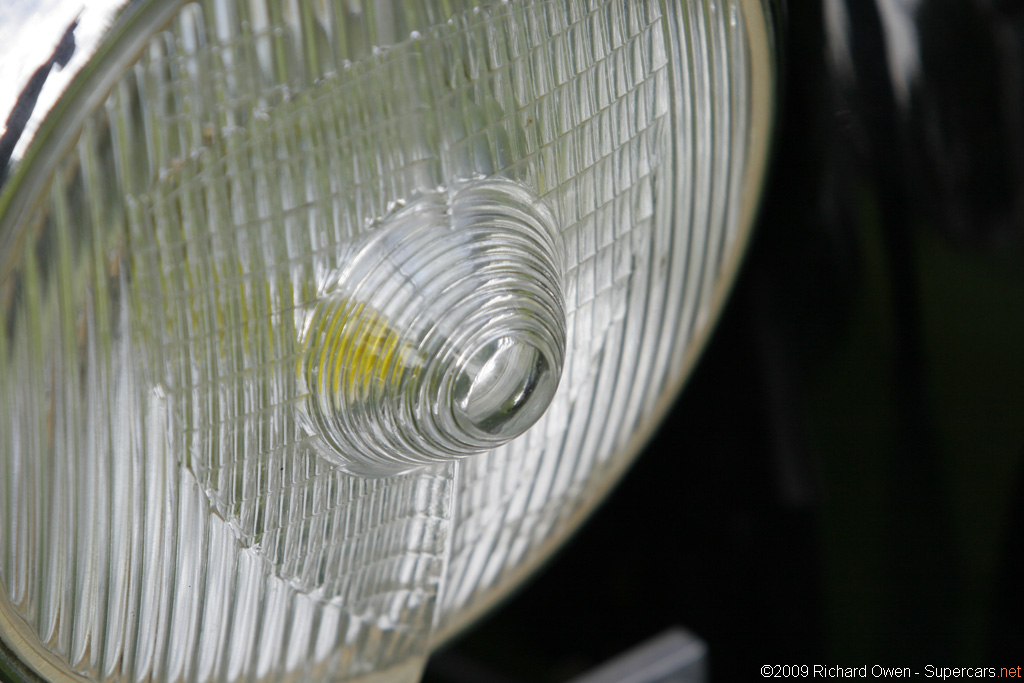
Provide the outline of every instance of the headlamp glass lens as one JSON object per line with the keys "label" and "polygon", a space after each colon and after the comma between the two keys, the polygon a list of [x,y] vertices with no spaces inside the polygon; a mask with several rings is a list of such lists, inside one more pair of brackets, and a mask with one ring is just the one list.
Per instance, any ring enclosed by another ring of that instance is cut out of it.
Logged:
{"label": "headlamp glass lens", "polygon": [[145,3],[126,14],[44,133],[0,198],[0,638],[36,670],[91,680],[336,680],[376,674],[413,679],[431,645],[491,603],[564,538],[622,471],[677,389],[706,335],[745,240],[761,175],[770,101],[767,11],[759,0],[578,0],[293,2],[204,0],[192,3]]}

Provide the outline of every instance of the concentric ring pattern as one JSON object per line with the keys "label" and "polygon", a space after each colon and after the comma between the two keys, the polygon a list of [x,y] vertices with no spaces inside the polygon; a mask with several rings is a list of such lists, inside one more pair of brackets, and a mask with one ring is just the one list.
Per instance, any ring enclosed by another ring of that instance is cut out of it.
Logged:
{"label": "concentric ring pattern", "polygon": [[138,3],[115,24],[109,49],[101,49],[0,196],[0,634],[5,646],[45,676],[97,681],[414,680],[431,646],[493,602],[564,539],[624,469],[678,387],[705,339],[746,238],[763,164],[770,99],[766,5],[758,0],[373,0],[334,2],[202,0]]}
{"label": "concentric ring pattern", "polygon": [[462,457],[502,445],[529,428],[545,411],[558,385],[565,351],[565,318],[553,218],[538,199],[517,183],[494,181],[472,181],[446,198],[442,192],[422,197],[388,217],[343,258],[342,268],[329,274],[302,329],[304,356],[300,371],[300,391],[309,395],[300,420],[321,444],[321,456],[375,476],[395,473],[395,468]]}

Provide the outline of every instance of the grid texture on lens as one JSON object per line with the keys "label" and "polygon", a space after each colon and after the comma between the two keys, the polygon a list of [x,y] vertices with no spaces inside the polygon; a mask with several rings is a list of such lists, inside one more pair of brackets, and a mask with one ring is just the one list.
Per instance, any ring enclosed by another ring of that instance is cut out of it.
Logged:
{"label": "grid texture on lens", "polygon": [[[0,576],[11,609],[61,663],[91,680],[337,680],[411,662],[394,677],[413,676],[433,633],[445,631],[500,593],[563,536],[631,456],[632,441],[689,364],[715,310],[723,273],[742,244],[741,181],[748,168],[750,71],[746,21],[738,0],[583,0],[304,2],[206,0],[183,5],[168,28],[154,36],[87,121],[0,261],[16,264],[0,278]],[[524,187],[555,218],[566,319],[566,352],[560,385],[545,415],[521,437],[494,451],[396,476],[360,478],[318,456],[317,436],[300,426],[302,325],[323,295],[322,281],[345,263],[359,239],[423,196],[451,195],[488,178]]]}
{"label": "grid texture on lens", "polygon": [[[611,472],[621,468],[626,447],[637,428],[648,422],[656,401],[690,360],[709,322],[722,271],[734,257],[739,227],[740,195],[750,113],[745,106],[748,60],[744,16],[729,3],[691,2],[659,19],[655,30],[658,47],[644,48],[649,37],[640,17],[658,15],[655,5],[610,8],[605,25],[632,60],[602,70],[605,85],[624,82],[615,93],[630,93],[611,104],[624,110],[606,121],[634,134],[619,134],[613,156],[589,170],[572,169],[558,205],[569,215],[599,196],[608,202],[594,211],[579,210],[580,223],[564,236],[571,274],[567,279],[570,340],[563,381],[568,400],[552,405],[543,421],[520,440],[462,464],[453,523],[454,537],[441,612],[442,628],[458,623],[465,613],[499,594],[527,565],[543,556],[551,538],[558,538],[605,485]],[[662,102],[671,89],[682,93],[681,105],[670,120]],[[594,195],[579,188],[595,182]],[[658,69],[668,63],[681,64],[679,69]]]}
{"label": "grid texture on lens", "polygon": [[[187,463],[247,544],[259,544],[286,579],[320,574],[305,566],[304,547],[319,558],[317,545],[290,540],[308,536],[310,520],[329,513],[333,500],[311,512],[304,496],[335,477],[296,425],[299,319],[317,298],[317,275],[343,264],[344,246],[385,216],[396,202],[408,203],[424,192],[499,173],[531,187],[554,208],[562,230],[571,357],[555,413],[571,413],[603,350],[615,358],[632,279],[644,277],[648,266],[655,194],[666,191],[658,173],[667,158],[668,86],[660,15],[654,3],[500,5],[492,12],[470,12],[318,82],[307,92],[265,107],[257,91],[244,95],[255,66],[244,61],[255,38],[244,34],[213,49],[204,14],[192,7],[178,20],[179,42],[194,49],[182,54],[158,40],[134,69],[139,100],[154,103],[139,129],[145,139],[157,139],[149,164],[154,182],[127,197],[134,209],[128,221],[143,330],[152,332],[153,362],[181,422]],[[257,114],[224,122],[247,101]],[[495,46],[495,33],[517,34]],[[339,535],[336,550],[340,553],[349,539]],[[602,447],[611,453],[618,444],[608,439]]]}

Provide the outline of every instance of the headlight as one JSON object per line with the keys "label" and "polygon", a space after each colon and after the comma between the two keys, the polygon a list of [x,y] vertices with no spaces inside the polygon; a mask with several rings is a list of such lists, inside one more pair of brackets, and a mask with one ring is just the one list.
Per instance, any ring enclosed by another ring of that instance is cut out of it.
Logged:
{"label": "headlight", "polygon": [[746,240],[763,166],[771,100],[768,7],[759,0],[664,2],[641,0],[288,2],[207,0],[137,3],[123,13],[43,125],[0,195],[0,636],[13,656],[47,678],[78,680],[336,680],[371,675],[414,680],[431,648],[506,592],[566,537],[623,471],[678,389],[709,331]]}

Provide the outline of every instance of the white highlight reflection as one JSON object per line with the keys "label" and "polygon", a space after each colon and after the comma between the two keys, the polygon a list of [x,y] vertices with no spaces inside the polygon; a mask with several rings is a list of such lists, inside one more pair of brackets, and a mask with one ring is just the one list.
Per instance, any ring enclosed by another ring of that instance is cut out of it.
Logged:
{"label": "white highlight reflection", "polygon": [[44,85],[35,108],[12,157],[12,161],[21,157],[28,142],[34,134],[40,122],[70,82],[72,77],[95,51],[119,8],[126,5],[124,0],[36,0],[15,0],[9,3],[0,3],[0,125],[4,125],[22,90],[35,71],[48,60],[70,23],[79,15],[79,24],[75,32],[76,50],[70,62],[62,69],[54,67]]}

